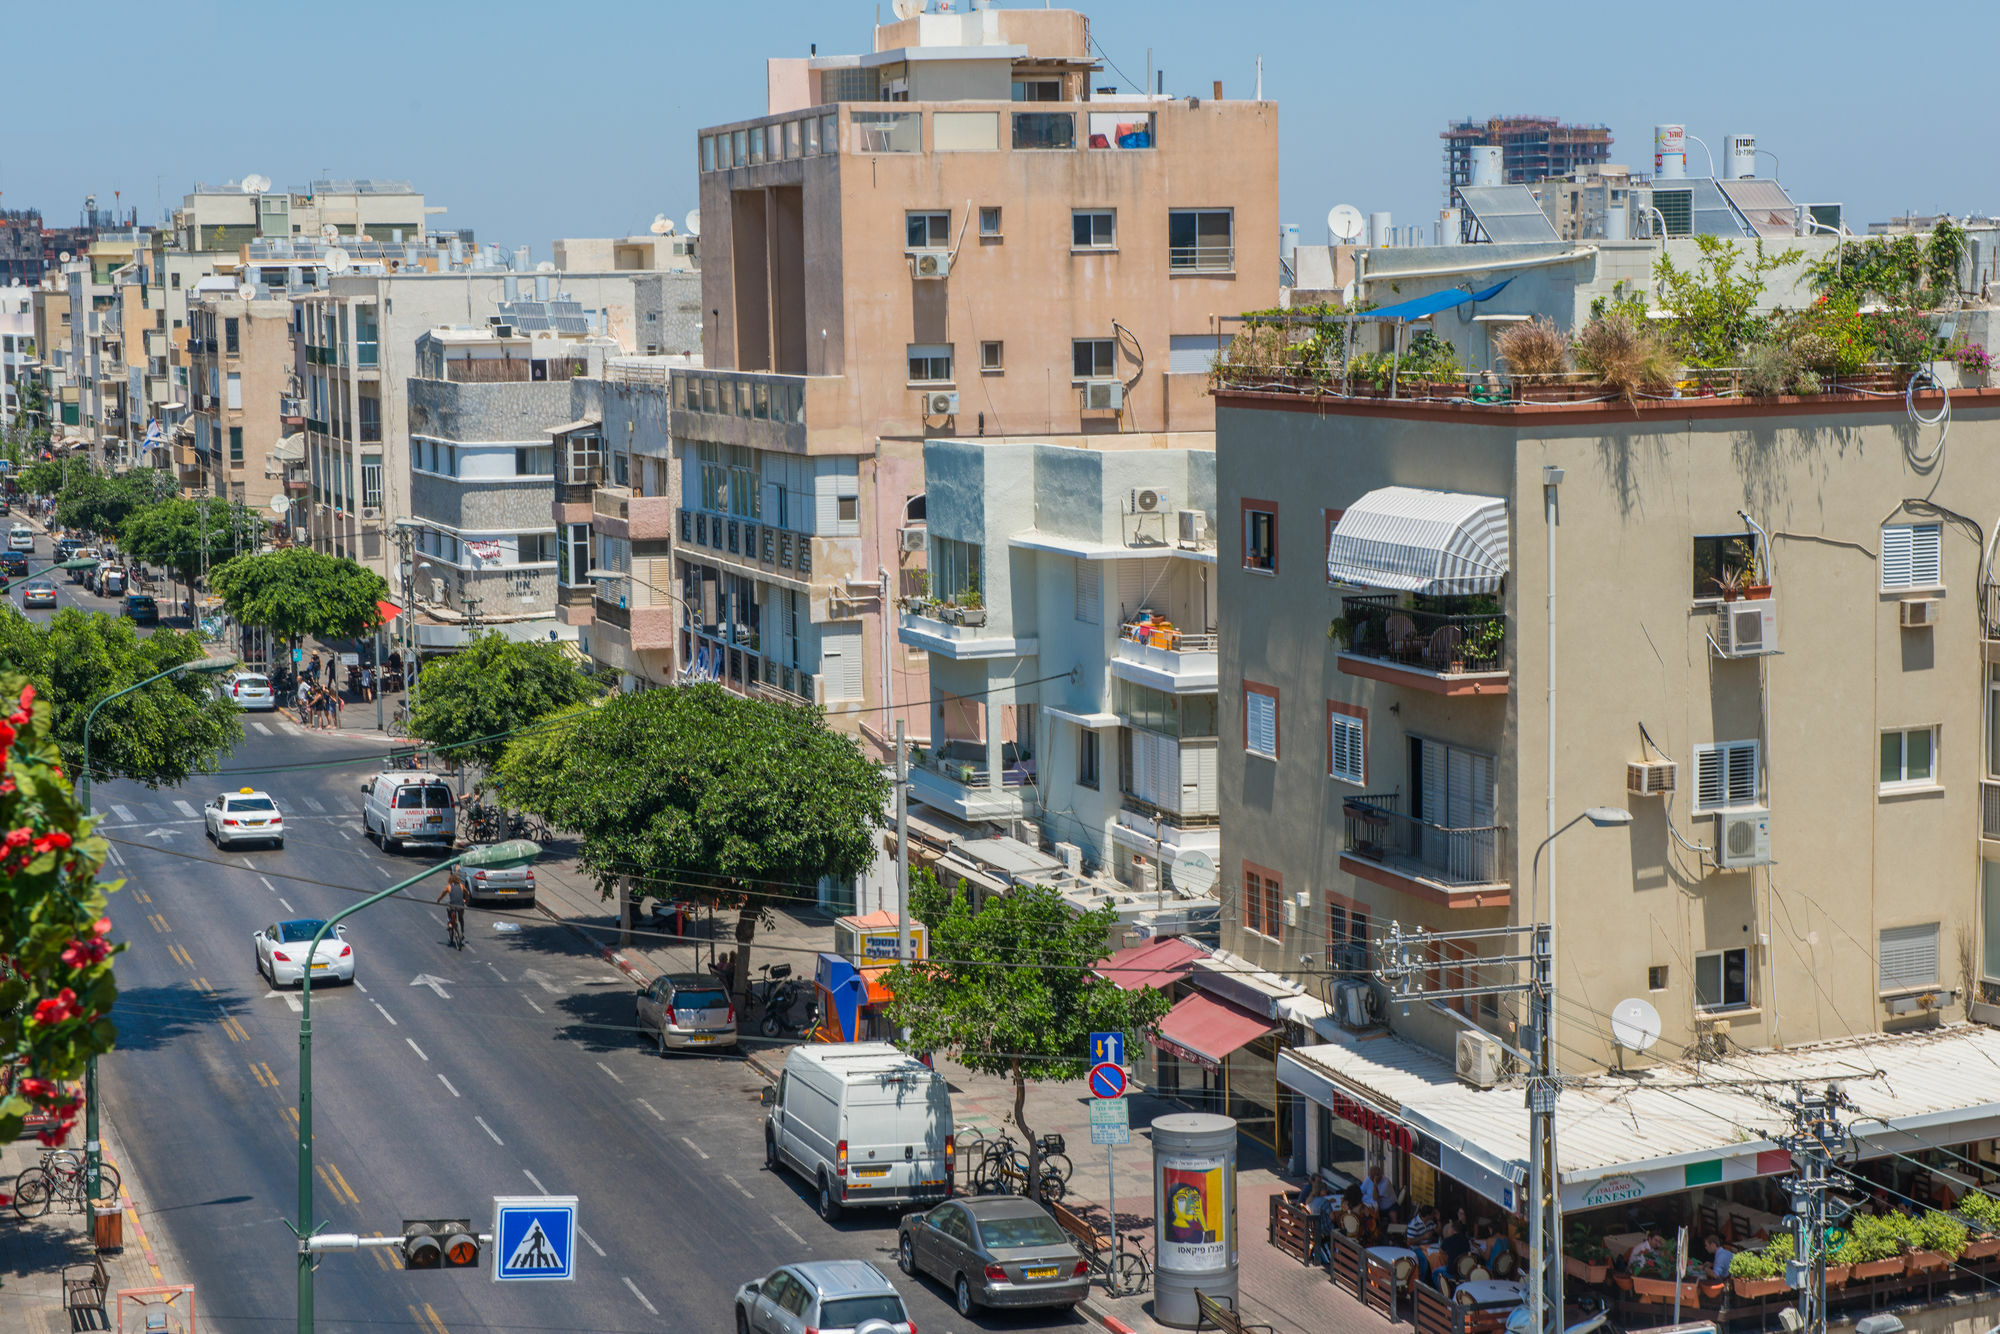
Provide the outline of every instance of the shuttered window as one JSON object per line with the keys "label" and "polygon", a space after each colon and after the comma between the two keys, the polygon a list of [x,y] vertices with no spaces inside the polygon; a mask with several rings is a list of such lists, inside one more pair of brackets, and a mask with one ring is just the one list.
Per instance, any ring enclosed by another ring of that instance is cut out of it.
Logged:
{"label": "shuttered window", "polygon": [[1275,760],[1278,756],[1277,726],[1278,700],[1275,690],[1264,694],[1262,689],[1245,684],[1246,751]]}
{"label": "shuttered window", "polygon": [[1365,785],[1365,725],[1361,718],[1329,710],[1328,769],[1330,777],[1358,785]]}
{"label": "shuttered window", "polygon": [[862,698],[862,627],[858,622],[824,625],[821,630],[821,654],[820,673],[823,678],[825,697],[832,700],[853,700]]}
{"label": "shuttered window", "polygon": [[1939,923],[1884,928],[1879,934],[1878,963],[1878,991],[1885,992],[1934,985],[1939,982]]}
{"label": "shuttered window", "polygon": [[1882,528],[1880,551],[1881,587],[1884,591],[1941,586],[1941,524],[1920,525],[1886,525]]}
{"label": "shuttered window", "polygon": [[1169,563],[1166,558],[1121,559],[1116,564],[1120,616],[1127,622],[1138,619],[1142,611],[1163,604],[1168,588]]}
{"label": "shuttered window", "polygon": [[1101,624],[1101,601],[1102,579],[1098,566],[1087,560],[1079,559],[1074,562],[1074,617],[1079,623],[1093,625]]}
{"label": "shuttered window", "polygon": [[1755,740],[1742,740],[1708,745],[1697,745],[1694,751],[1696,783],[1694,812],[1701,813],[1758,804],[1759,743]]}

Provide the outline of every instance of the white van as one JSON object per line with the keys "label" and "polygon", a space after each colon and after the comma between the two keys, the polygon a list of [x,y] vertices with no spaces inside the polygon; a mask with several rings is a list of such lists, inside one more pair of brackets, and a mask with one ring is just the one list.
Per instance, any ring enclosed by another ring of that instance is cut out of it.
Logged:
{"label": "white van", "polygon": [[456,809],[451,788],[438,776],[417,772],[382,772],[361,786],[366,795],[363,810],[364,834],[379,841],[385,851],[393,851],[406,842],[452,848],[456,838]]}
{"label": "white van", "polygon": [[17,524],[9,530],[8,550],[30,552],[34,551],[35,535],[33,530],[23,525]]}
{"label": "white van", "polygon": [[906,1205],[945,1199],[952,1191],[955,1149],[953,1113],[945,1080],[939,1073],[888,1043],[805,1044],[791,1049],[777,1088],[767,1091],[766,1162],[770,1167],[788,1166],[816,1185],[819,1214],[831,1223],[845,1207]]}

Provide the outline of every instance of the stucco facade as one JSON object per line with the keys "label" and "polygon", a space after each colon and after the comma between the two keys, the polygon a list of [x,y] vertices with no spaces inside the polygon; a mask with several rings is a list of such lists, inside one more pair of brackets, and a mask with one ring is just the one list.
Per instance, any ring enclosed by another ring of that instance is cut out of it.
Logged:
{"label": "stucco facade", "polygon": [[267,515],[269,502],[284,484],[265,467],[271,451],[286,434],[285,399],[293,377],[292,303],[283,299],[244,300],[230,283],[227,292],[202,292],[191,310],[188,344],[190,358],[189,401],[192,448],[201,465],[195,492],[239,502]]}

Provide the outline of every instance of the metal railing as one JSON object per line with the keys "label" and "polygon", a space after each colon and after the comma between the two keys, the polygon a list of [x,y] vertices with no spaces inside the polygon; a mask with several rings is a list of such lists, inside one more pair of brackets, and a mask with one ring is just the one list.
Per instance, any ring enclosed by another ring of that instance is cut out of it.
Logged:
{"label": "metal railing", "polygon": [[1173,629],[1161,629],[1148,622],[1133,622],[1122,625],[1119,642],[1146,646],[1168,652],[1185,653],[1213,653],[1219,651],[1218,635],[1214,633],[1194,633]]}
{"label": "metal railing", "polygon": [[1446,674],[1505,670],[1506,619],[1503,613],[1456,611],[1443,608],[1466,603],[1464,599],[1434,599],[1429,607],[1408,602],[1399,594],[1345,596],[1342,600],[1346,651],[1356,655]]}
{"label": "metal railing", "polygon": [[[989,788],[994,786],[990,781],[991,771],[986,761],[983,743],[970,743],[978,747],[978,758],[965,758],[963,752],[927,755],[920,765],[952,781],[968,787]],[[1002,770],[1000,788],[1016,788],[1028,785],[1034,780],[1018,762]]]}
{"label": "metal railing", "polygon": [[1983,839],[2000,841],[2000,780],[1984,779],[1981,783],[1982,813],[1981,835]]}
{"label": "metal railing", "polygon": [[1169,271],[1198,272],[1225,272],[1234,270],[1234,245],[1200,244],[1192,246],[1169,247]]}
{"label": "metal railing", "polygon": [[1391,866],[1400,863],[1413,874],[1448,885],[1470,886],[1504,883],[1505,826],[1452,828],[1403,814],[1401,794],[1391,793],[1348,798],[1344,803],[1347,851],[1354,856]]}

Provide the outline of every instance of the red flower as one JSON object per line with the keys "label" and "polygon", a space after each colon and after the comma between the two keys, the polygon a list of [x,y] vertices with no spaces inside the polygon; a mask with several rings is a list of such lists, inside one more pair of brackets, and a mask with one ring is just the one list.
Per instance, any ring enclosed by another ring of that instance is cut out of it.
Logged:
{"label": "red flower", "polygon": [[44,999],[36,1005],[32,1021],[39,1024],[55,1024],[77,1017],[80,1013],[75,992],[70,988],[65,987],[55,997]]}
{"label": "red flower", "polygon": [[4,723],[0,723],[0,748],[10,747],[17,738],[17,733],[14,727]]}
{"label": "red flower", "polygon": [[32,684],[24,687],[19,696],[19,706],[21,710],[29,710],[35,696],[35,691]]}
{"label": "red flower", "polygon": [[63,963],[68,966],[78,968],[100,962],[109,955],[111,948],[109,943],[97,938],[86,941],[72,941],[60,956]]}
{"label": "red flower", "polygon": [[69,1117],[44,1130],[37,1133],[37,1139],[45,1146],[53,1147],[61,1145],[66,1139],[75,1123],[75,1117]]}
{"label": "red flower", "polygon": [[17,790],[15,782],[10,778],[5,779],[0,779],[0,795],[11,795]]}
{"label": "red flower", "polygon": [[8,722],[17,727],[27,726],[31,721],[31,714],[23,708],[9,715]]}
{"label": "red flower", "polygon": [[28,1077],[21,1080],[18,1087],[23,1096],[35,1101],[43,1101],[53,1097],[59,1090],[53,1082],[36,1077]]}
{"label": "red flower", "polygon": [[101,937],[108,935],[112,929],[112,923],[108,916],[99,918],[92,926],[92,931],[96,936]]}
{"label": "red flower", "polygon": [[21,848],[26,846],[33,841],[33,829],[23,826],[10,831],[4,837],[4,847],[9,850]]}
{"label": "red flower", "polygon": [[35,841],[36,852],[46,852],[52,850],[67,848],[73,843],[72,836],[66,832],[58,830],[50,833]]}

